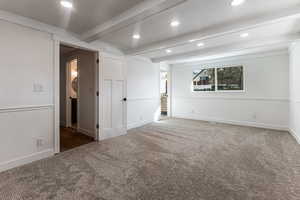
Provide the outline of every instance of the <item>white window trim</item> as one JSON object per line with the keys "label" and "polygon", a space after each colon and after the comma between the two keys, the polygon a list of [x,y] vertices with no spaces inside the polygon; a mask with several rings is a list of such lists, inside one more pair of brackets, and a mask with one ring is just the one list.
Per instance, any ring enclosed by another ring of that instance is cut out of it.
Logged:
{"label": "white window trim", "polygon": [[[215,67],[211,66],[207,67],[201,67],[198,69],[215,69],[215,91],[194,91],[194,89],[192,89],[192,93],[245,93],[246,91],[246,78],[245,74],[246,74],[245,66],[241,64],[240,65],[236,64],[237,65],[227,65]],[[222,68],[228,68],[231,67],[242,67],[243,69],[243,90],[218,90],[218,82],[217,69]],[[195,70],[197,69],[192,69]]]}

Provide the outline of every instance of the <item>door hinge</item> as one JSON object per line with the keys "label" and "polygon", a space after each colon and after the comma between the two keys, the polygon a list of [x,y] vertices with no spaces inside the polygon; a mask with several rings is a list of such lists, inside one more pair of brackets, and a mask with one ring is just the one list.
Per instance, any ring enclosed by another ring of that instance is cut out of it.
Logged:
{"label": "door hinge", "polygon": [[99,91],[97,91],[96,94],[96,96],[99,96]]}
{"label": "door hinge", "polygon": [[98,60],[97,58],[96,63],[99,64],[99,59]]}
{"label": "door hinge", "polygon": [[96,129],[99,129],[99,124],[97,124],[96,127]]}

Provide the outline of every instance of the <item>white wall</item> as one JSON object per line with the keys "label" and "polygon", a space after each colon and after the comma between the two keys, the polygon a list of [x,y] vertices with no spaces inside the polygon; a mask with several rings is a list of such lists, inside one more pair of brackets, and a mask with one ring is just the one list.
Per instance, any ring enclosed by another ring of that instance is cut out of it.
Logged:
{"label": "white wall", "polygon": [[[173,96],[172,101],[172,113],[174,117],[188,118],[195,119],[221,122],[261,127],[287,130],[289,125],[289,59],[288,52],[272,52],[270,53],[232,58],[223,60],[187,65],[177,65],[172,67],[172,84],[173,82],[172,92]],[[224,93],[220,92],[192,92],[192,71],[202,66],[214,67],[215,66],[227,66],[229,65],[243,65],[245,76],[245,92]]]}
{"label": "white wall", "polygon": [[53,57],[53,41],[50,34],[23,27],[0,20],[0,53],[1,57],[0,62],[0,129],[1,136],[0,143],[0,171],[16,166],[23,163],[53,154]]}
{"label": "white wall", "polygon": [[54,51],[58,51],[59,41],[64,43],[102,52],[108,51],[118,55],[123,53],[110,46],[95,42],[91,44],[81,41],[73,35],[61,29],[26,18],[9,13],[0,13],[0,52],[1,56],[0,63],[0,131],[1,135],[0,146],[0,171],[53,155],[58,149],[59,139],[54,132],[59,132],[59,123],[53,122],[59,120],[58,107],[59,103],[59,78],[58,57],[54,55]]}
{"label": "white wall", "polygon": [[160,114],[160,100],[159,93],[160,85],[159,87],[160,75],[160,71],[159,64],[154,64],[149,60],[145,58],[139,57],[127,57],[127,94],[128,98],[127,115],[127,125],[129,129],[140,126],[147,123],[153,122]]}
{"label": "white wall", "polygon": [[294,136],[297,140],[299,144],[300,142],[300,42],[296,42],[291,46],[290,51],[290,131]]}

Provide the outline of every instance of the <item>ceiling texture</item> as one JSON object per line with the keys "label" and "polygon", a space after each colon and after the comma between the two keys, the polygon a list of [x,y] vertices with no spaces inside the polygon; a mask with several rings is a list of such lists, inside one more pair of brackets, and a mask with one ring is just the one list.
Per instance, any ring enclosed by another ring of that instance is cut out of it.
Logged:
{"label": "ceiling texture", "polygon": [[[235,7],[231,7],[232,0],[83,0],[73,0],[74,9],[68,10],[61,7],[58,0],[45,1],[37,0],[0,0],[0,10],[9,12],[65,29],[76,34],[83,40],[90,42],[98,40],[111,44],[120,49],[127,55],[139,55],[151,58],[155,62],[167,61],[171,63],[177,63],[208,58],[218,55],[247,53],[279,49],[286,49],[289,43],[294,40],[300,38],[300,0],[245,0],[245,4]],[[174,20],[180,21],[179,27],[171,27],[170,23]],[[139,34],[141,39],[133,39],[133,34]],[[249,37],[241,38],[240,34],[248,33]],[[167,54],[166,49],[172,51]],[[199,42],[205,45],[198,46]]]}
{"label": "ceiling texture", "polygon": [[134,6],[138,3],[142,2],[143,0],[73,0],[74,9],[70,10],[63,8],[60,4],[60,0],[0,0],[0,9],[6,11],[19,15],[40,21],[44,23],[66,29],[70,31],[75,33],[80,34],[94,27],[107,21]]}

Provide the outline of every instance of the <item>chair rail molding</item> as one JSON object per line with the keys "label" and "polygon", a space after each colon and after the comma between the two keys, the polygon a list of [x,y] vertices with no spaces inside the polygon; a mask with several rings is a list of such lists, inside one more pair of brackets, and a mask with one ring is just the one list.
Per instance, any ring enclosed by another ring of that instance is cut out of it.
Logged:
{"label": "chair rail molding", "polygon": [[20,106],[12,107],[0,108],[0,113],[19,112],[32,111],[36,110],[40,110],[53,109],[54,107],[54,105],[52,104],[47,104],[45,105],[36,105]]}

